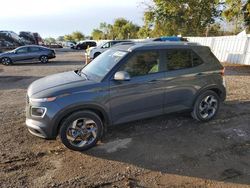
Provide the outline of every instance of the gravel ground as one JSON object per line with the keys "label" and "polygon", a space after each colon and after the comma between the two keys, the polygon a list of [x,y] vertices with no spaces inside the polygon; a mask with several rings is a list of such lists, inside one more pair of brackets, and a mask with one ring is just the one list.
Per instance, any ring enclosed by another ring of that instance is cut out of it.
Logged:
{"label": "gravel ground", "polygon": [[98,146],[84,153],[70,151],[63,146],[59,139],[52,141],[44,140],[31,135],[25,127],[25,101],[26,89],[32,81],[50,74],[76,69],[83,66],[84,58],[82,51],[62,50],[57,52],[57,57],[48,64],[31,63],[8,66],[0,66],[0,148],[0,187],[250,187],[250,66],[238,66],[226,64],[226,77],[228,94],[226,102],[222,106],[217,118],[207,123],[199,123],[195,121],[186,113],[168,115],[134,122],[117,127],[110,128],[106,136]]}

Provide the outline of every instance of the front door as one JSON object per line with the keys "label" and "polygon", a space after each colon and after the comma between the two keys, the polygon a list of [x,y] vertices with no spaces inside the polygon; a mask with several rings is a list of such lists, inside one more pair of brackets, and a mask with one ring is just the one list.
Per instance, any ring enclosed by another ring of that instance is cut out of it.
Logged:
{"label": "front door", "polygon": [[139,119],[152,116],[159,115],[163,113],[164,101],[164,93],[165,73],[162,69],[160,62],[160,53],[157,51],[144,51],[140,52],[137,52],[131,57],[120,67],[118,71],[125,71],[129,73],[131,78],[129,81],[120,81],[110,80],[110,108],[112,119],[114,124],[117,124]]}
{"label": "front door", "polygon": [[13,58],[14,61],[21,61],[28,60],[32,59],[32,55],[31,54],[28,50],[28,47],[23,47],[18,49],[17,48],[15,56]]}

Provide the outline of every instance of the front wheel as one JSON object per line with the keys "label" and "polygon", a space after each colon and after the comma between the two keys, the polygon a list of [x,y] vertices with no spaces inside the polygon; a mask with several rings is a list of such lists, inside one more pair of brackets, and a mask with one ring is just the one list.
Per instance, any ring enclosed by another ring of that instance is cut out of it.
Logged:
{"label": "front wheel", "polygon": [[214,118],[216,115],[219,109],[220,105],[220,99],[218,95],[215,92],[211,91],[207,91],[198,96],[198,97],[195,102],[193,110],[191,114],[193,118],[199,121],[204,121],[202,122],[208,121]]}
{"label": "front wheel", "polygon": [[94,113],[90,111],[80,111],[72,114],[67,118],[64,120],[60,129],[60,137],[63,144],[68,148],[77,151],[83,151],[91,148],[95,146],[98,141],[101,138],[103,129],[103,124],[99,116]]}
{"label": "front wheel", "polygon": [[7,57],[5,57],[1,59],[1,63],[4,65],[11,65],[12,63],[11,59]]}
{"label": "front wheel", "polygon": [[40,62],[43,63],[48,63],[48,56],[43,55],[43,56],[40,57]]}

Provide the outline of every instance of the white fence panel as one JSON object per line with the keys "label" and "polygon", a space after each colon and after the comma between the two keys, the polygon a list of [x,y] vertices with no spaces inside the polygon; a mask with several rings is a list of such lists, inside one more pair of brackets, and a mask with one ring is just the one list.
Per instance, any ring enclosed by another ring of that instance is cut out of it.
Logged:
{"label": "white fence panel", "polygon": [[246,54],[244,59],[244,63],[242,64],[249,65],[250,65],[250,38],[249,36],[246,44]]}
{"label": "white fence panel", "polygon": [[196,42],[201,44],[202,45],[209,46],[216,56],[221,62],[226,62],[238,64],[244,64],[249,65],[250,63],[250,43],[249,41],[250,37],[244,36],[246,37],[232,36],[223,36],[221,37],[190,37],[187,39],[191,42]]}

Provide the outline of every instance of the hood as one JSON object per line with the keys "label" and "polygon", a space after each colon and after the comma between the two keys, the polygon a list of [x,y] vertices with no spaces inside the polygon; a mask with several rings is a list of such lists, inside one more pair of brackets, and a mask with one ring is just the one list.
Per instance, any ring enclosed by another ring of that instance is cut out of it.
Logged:
{"label": "hood", "polygon": [[66,89],[67,87],[67,85],[71,85],[75,83],[86,81],[86,78],[84,77],[79,76],[75,71],[71,71],[69,72],[59,73],[42,78],[35,81],[30,85],[27,92],[29,97],[43,91],[47,90],[51,90],[51,89],[65,86]]}
{"label": "hood", "polygon": [[4,52],[0,53],[0,56],[12,54],[14,52],[12,51],[6,51],[8,52]]}

